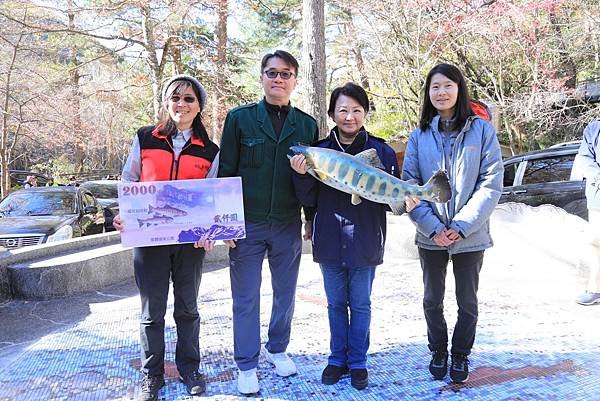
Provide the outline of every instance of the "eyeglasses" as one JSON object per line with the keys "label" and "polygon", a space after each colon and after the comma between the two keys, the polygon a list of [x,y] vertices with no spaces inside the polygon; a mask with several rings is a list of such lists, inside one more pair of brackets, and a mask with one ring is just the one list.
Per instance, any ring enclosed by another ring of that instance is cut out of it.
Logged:
{"label": "eyeglasses", "polygon": [[279,75],[282,79],[287,80],[288,80],[293,76],[295,76],[295,74],[291,72],[287,71],[268,70],[263,73],[270,79],[274,79]]}
{"label": "eyeglasses", "polygon": [[184,96],[182,97],[177,95],[173,95],[170,99],[173,103],[178,103],[183,99],[184,102],[190,104],[195,102],[196,100],[196,98],[192,96]]}

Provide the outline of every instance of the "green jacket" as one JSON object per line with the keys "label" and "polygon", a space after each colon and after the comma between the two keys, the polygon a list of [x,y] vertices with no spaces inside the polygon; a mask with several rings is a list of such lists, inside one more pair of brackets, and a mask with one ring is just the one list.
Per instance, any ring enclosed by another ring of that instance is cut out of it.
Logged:
{"label": "green jacket", "polygon": [[295,107],[290,108],[278,140],[266,109],[265,100],[258,102],[235,108],[228,113],[224,125],[220,148],[219,177],[241,176],[242,180],[245,216],[247,221],[285,223],[299,219],[300,204],[295,194],[292,181],[292,170],[287,157],[289,147],[300,143],[311,144],[318,139],[318,129],[315,119]]}

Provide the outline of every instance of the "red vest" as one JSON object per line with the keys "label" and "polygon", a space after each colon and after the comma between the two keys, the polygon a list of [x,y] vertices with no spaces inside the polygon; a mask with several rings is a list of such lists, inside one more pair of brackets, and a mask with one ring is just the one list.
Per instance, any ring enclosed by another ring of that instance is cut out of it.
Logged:
{"label": "red vest", "polygon": [[141,172],[140,181],[159,181],[193,179],[205,178],[218,151],[218,146],[211,142],[207,145],[199,138],[192,137],[183,147],[177,160],[175,157],[172,140],[168,135],[160,133],[158,127],[151,126],[142,128],[138,132],[141,154]]}

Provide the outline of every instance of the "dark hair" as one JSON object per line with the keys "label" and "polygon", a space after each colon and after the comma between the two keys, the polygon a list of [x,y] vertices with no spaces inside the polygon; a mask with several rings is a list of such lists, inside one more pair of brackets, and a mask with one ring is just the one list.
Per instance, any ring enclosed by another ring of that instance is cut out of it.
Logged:
{"label": "dark hair", "polygon": [[286,51],[282,50],[277,50],[272,53],[268,53],[263,56],[261,63],[261,74],[263,73],[266,66],[269,60],[274,57],[282,59],[285,63],[294,68],[296,77],[299,69],[299,64],[295,57]]}
{"label": "dark hair", "polygon": [[333,118],[336,103],[340,95],[344,95],[350,97],[358,102],[363,108],[366,114],[369,110],[369,101],[368,96],[365,90],[360,86],[354,83],[348,82],[344,86],[335,88],[332,92],[330,98],[328,110],[328,115]]}
{"label": "dark hair", "polygon": [[[165,93],[163,104],[160,111],[158,125],[162,134],[171,135],[177,132],[177,126],[171,118],[169,114],[167,105],[170,98],[174,95],[179,95],[188,88],[192,88],[198,102],[200,103],[201,96],[195,85],[188,81],[184,80],[177,80],[169,85]],[[206,145],[211,141],[201,119],[201,113],[198,113],[195,117],[192,123],[192,137],[201,139]]]}
{"label": "dark hair", "polygon": [[431,121],[438,113],[433,105],[429,96],[429,91],[433,75],[438,74],[442,74],[458,85],[458,94],[454,117],[456,121],[456,126],[462,128],[468,118],[474,114],[469,104],[469,98],[467,85],[462,73],[456,66],[444,63],[436,66],[431,69],[426,78],[423,97],[423,103],[420,117],[419,126],[423,131],[427,129]]}

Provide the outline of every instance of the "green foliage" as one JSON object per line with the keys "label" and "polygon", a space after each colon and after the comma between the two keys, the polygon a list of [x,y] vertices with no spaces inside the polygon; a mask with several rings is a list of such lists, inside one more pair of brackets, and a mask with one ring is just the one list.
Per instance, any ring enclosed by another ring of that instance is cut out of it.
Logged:
{"label": "green foliage", "polygon": [[77,166],[70,160],[68,156],[64,154],[45,162],[34,165],[31,170],[35,172],[39,172],[53,178],[57,184],[68,184],[68,176],[77,169]]}

